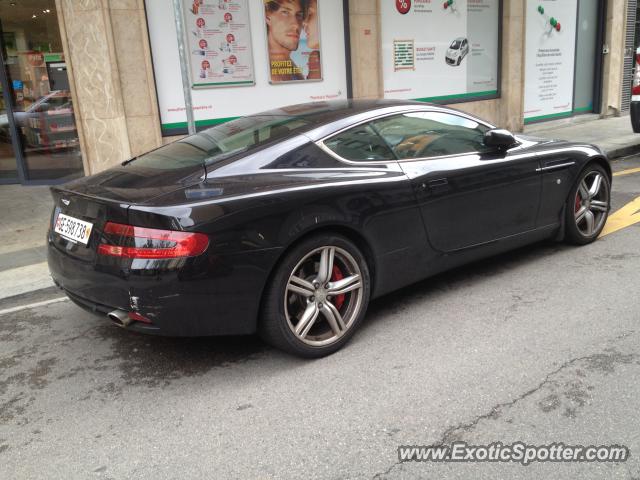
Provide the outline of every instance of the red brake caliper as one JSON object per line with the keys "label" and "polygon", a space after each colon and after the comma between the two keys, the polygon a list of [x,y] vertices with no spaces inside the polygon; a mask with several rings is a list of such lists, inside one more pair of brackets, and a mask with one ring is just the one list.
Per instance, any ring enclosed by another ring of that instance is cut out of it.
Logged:
{"label": "red brake caliper", "polygon": [[[344,276],[338,266],[334,264],[333,268],[331,280],[333,282],[340,280],[344,278]],[[343,304],[345,299],[345,294],[341,294],[334,297],[334,302],[335,307],[339,310]]]}
{"label": "red brake caliper", "polygon": [[581,200],[581,196],[579,193],[576,195],[575,206],[575,210],[576,214],[580,209],[581,205],[582,198]]}

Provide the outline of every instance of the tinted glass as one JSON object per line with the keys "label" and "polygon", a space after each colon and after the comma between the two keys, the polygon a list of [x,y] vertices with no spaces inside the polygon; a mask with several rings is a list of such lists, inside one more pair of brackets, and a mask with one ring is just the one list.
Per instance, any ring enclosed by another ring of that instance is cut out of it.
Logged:
{"label": "tinted glass", "polygon": [[[0,66],[8,80],[7,85],[9,91],[5,93],[7,116],[11,117],[16,127],[15,145],[21,149],[16,153],[20,162],[25,166],[27,180],[46,180],[63,179],[67,180],[81,176],[84,172],[74,108],[68,78],[66,61],[59,29],[55,0],[0,1],[0,30],[2,35],[3,55],[4,62],[0,62]],[[14,134],[8,127],[8,118],[0,116],[0,141],[5,145],[0,151],[2,162],[0,169],[5,170],[7,137]],[[12,170],[16,160],[12,159],[8,162]]]}
{"label": "tinted glass", "polygon": [[488,151],[489,149],[483,143],[484,134],[489,128],[476,122],[457,115],[435,112],[414,112],[380,119],[373,122],[374,128],[392,148],[399,159],[428,157]]}
{"label": "tinted glass", "polygon": [[581,0],[579,6],[578,13],[575,72],[574,112],[579,113],[590,112],[594,112],[594,83],[596,78],[595,71],[596,63],[598,60],[598,26],[599,0]]}
{"label": "tinted glass", "polygon": [[460,45],[460,41],[456,39],[457,40],[454,40],[450,46],[451,49],[459,49]]}
{"label": "tinted glass", "polygon": [[304,129],[310,123],[307,119],[296,117],[256,115],[242,118],[216,126],[158,149],[134,159],[132,163],[139,167],[158,169],[176,169],[198,165],[210,165],[241,153],[248,153],[264,145],[283,139]]}
{"label": "tinted glass", "polygon": [[390,149],[371,127],[367,124],[355,127],[339,134],[325,141],[325,145],[339,156],[347,160],[362,161],[395,160],[395,157]]}

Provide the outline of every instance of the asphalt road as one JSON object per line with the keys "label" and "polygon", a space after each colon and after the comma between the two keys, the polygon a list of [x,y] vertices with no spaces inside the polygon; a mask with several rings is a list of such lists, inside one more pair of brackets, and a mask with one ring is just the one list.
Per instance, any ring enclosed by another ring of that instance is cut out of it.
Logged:
{"label": "asphalt road", "polygon": [[[0,478],[155,478],[583,478],[640,478],[640,326],[638,286],[640,278],[640,226],[640,222],[580,249],[546,242],[441,275],[374,302],[364,325],[346,349],[318,361],[302,361],[264,346],[257,338],[171,339],[141,336],[117,328],[65,301],[0,315]],[[397,446],[407,444],[425,445],[462,439],[473,444],[522,441],[533,444],[624,444],[632,450],[629,462],[613,464],[494,464],[398,463]],[[613,192],[614,211],[640,195],[639,173],[616,177]],[[20,299],[23,304],[59,296],[56,292],[41,292]],[[615,162],[616,171],[640,166],[640,157]]]}

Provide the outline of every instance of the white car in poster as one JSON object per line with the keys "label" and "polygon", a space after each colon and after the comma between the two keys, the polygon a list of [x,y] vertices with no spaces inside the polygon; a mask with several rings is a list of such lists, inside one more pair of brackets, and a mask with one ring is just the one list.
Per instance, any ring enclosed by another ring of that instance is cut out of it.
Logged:
{"label": "white car in poster", "polygon": [[451,44],[447,50],[445,57],[446,63],[450,65],[458,66],[469,51],[469,46],[467,38],[463,37],[457,37]]}

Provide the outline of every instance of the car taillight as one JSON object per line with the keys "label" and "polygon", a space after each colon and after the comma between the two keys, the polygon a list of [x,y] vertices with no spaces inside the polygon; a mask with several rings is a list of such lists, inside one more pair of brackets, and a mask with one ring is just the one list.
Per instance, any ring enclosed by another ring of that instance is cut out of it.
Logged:
{"label": "car taillight", "polygon": [[140,259],[166,259],[197,256],[205,252],[209,243],[207,235],[199,233],[154,229],[121,224],[111,222],[107,222],[104,227],[102,241],[98,248],[98,254],[125,258]]}
{"label": "car taillight", "polygon": [[636,58],[635,73],[633,78],[632,89],[632,95],[636,96],[640,94],[640,53],[636,52],[635,60]]}

